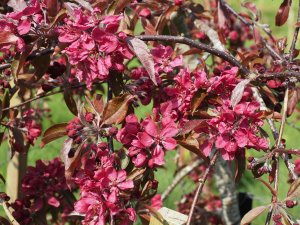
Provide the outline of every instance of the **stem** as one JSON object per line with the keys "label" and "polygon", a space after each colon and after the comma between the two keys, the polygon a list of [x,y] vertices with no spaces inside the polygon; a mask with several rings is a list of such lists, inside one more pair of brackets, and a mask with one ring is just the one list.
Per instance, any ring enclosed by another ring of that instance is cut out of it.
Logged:
{"label": "stem", "polygon": [[[289,62],[291,63],[293,61],[293,57],[295,49],[297,39],[299,32],[299,27],[297,26],[294,31],[294,34],[292,42],[289,53]],[[297,22],[300,22],[300,0],[299,0],[298,7],[298,15]]]}
{"label": "stem", "polygon": [[237,59],[226,52],[222,51],[219,50],[202,43],[193,40],[185,37],[176,36],[162,35],[140,35],[135,37],[138,38],[144,41],[162,41],[179,43],[188,45],[195,48],[208,52],[219,57],[233,65],[239,67],[240,71],[244,74],[248,74],[251,72],[241,64]]}
{"label": "stem", "polygon": [[85,86],[85,84],[81,84],[79,85],[66,87],[66,88],[53,92],[47,94],[43,94],[33,98],[27,100],[21,103],[10,107],[4,108],[3,107],[2,111],[6,111],[12,109],[17,108],[39,99],[50,96],[60,93],[64,92],[65,89],[70,88],[77,88]]}
{"label": "stem", "polygon": [[[113,97],[113,93],[111,85],[111,82],[109,78],[107,82],[108,89],[107,98],[107,102],[109,102]],[[107,137],[109,152],[112,154],[114,151],[113,138],[114,137],[110,136],[108,137]]]}
{"label": "stem", "polygon": [[201,159],[197,159],[197,160],[190,164],[186,166],[178,172],[172,182],[163,193],[161,196],[163,202],[169,195],[170,195],[175,188],[183,179],[185,177],[197,167],[200,166],[203,162],[203,160]]}
{"label": "stem", "polygon": [[213,156],[209,165],[206,169],[204,174],[202,178],[200,179],[199,180],[199,184],[193,200],[193,201],[189,214],[187,222],[187,225],[191,225],[192,219],[196,204],[197,204],[198,198],[202,191],[205,183],[208,177],[208,176],[215,164],[219,154],[218,155],[219,151],[216,151]]}
{"label": "stem", "polygon": [[[54,52],[54,48],[52,46],[51,48],[47,48],[37,52],[35,52],[31,54],[27,57],[26,61],[29,61],[37,57],[53,53]],[[11,67],[11,63],[12,62],[0,65],[0,71]]]}
{"label": "stem", "polygon": [[5,213],[12,224],[13,225],[20,225],[12,215],[12,214],[8,208],[7,203],[8,202],[3,202],[2,205],[4,209]]}

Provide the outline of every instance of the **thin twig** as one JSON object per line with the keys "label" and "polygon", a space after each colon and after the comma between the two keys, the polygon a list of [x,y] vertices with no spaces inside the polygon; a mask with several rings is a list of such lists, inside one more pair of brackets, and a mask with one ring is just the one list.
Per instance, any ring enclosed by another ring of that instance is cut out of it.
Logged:
{"label": "thin twig", "polygon": [[185,177],[190,173],[196,168],[202,164],[203,162],[203,160],[202,159],[198,159],[196,160],[190,164],[186,166],[179,171],[174,178],[172,182],[163,193],[161,196],[163,202],[169,195],[170,195],[175,188],[183,179]]}
{"label": "thin twig", "polygon": [[[52,46],[51,48],[47,48],[40,51],[35,52],[31,54],[27,57],[26,61],[29,61],[37,57],[53,53],[54,52],[54,48]],[[12,62],[0,65],[0,71],[11,67],[11,63]]]}
{"label": "thin twig", "polygon": [[[299,31],[299,26],[295,26],[297,27],[295,28],[292,42],[289,53],[289,62],[291,63],[293,61],[293,57],[295,49],[296,43],[298,37]],[[298,15],[297,22],[300,22],[300,0],[299,0],[298,5]]]}
{"label": "thin twig", "polygon": [[197,204],[198,198],[202,191],[205,183],[208,177],[208,176],[215,164],[219,154],[219,151],[216,151],[213,156],[210,162],[210,165],[206,168],[205,173],[204,173],[202,178],[200,179],[199,180],[199,184],[195,194],[191,208],[189,214],[187,222],[187,225],[190,225],[192,221],[192,219],[196,204]]}
{"label": "thin twig", "polygon": [[54,95],[60,93],[64,92],[65,89],[72,88],[70,89],[82,87],[86,86],[86,84],[79,84],[81,85],[71,86],[67,87],[57,91],[48,93],[47,94],[43,94],[27,100],[21,103],[10,107],[4,108],[3,107],[2,112],[4,111],[8,111],[8,110],[20,107],[29,103],[37,100],[43,98]]}
{"label": "thin twig", "polygon": [[[113,97],[113,93],[110,79],[108,79],[107,84],[108,91],[107,96],[107,102],[109,102]],[[108,145],[109,152],[112,154],[114,151],[113,137],[112,136],[108,136],[110,137],[107,137]]]}
{"label": "thin twig", "polygon": [[241,64],[237,59],[226,52],[224,52],[197,41],[184,37],[179,36],[159,35],[140,35],[135,37],[138,38],[144,41],[163,41],[179,43],[188,45],[195,48],[199,49],[203,51],[211,53],[211,54],[219,57],[233,65],[239,67],[240,71],[244,74],[248,74],[251,72]]}

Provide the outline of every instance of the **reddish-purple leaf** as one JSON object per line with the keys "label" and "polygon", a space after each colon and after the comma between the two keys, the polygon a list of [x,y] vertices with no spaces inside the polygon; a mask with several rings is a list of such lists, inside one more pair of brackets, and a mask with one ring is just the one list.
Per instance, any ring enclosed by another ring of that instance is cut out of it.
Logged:
{"label": "reddish-purple leaf", "polygon": [[134,96],[129,94],[125,94],[119,97],[116,97],[109,101],[106,106],[103,113],[103,124],[109,125],[114,124],[118,124],[123,121],[127,113],[128,107],[129,104],[134,97]]}
{"label": "reddish-purple leaf", "polygon": [[289,97],[287,111],[287,115],[288,117],[291,116],[295,109],[298,103],[299,99],[298,93],[296,89],[292,90],[289,94]]}
{"label": "reddish-purple leaf", "polygon": [[203,128],[201,127],[206,127],[208,125],[206,121],[207,120],[201,119],[197,119],[195,120],[191,120],[185,123],[183,127],[179,133],[179,135],[184,135],[196,129]]}
{"label": "reddish-purple leaf", "polygon": [[77,106],[72,94],[70,89],[65,89],[64,94],[64,99],[67,106],[72,113],[76,116],[78,115],[78,111]]}
{"label": "reddish-purple leaf", "polygon": [[121,12],[124,8],[130,4],[131,0],[118,0],[116,5],[115,8],[114,13],[117,14]]}
{"label": "reddish-purple leaf", "polygon": [[54,17],[57,15],[58,4],[58,0],[47,0],[47,12],[49,16]]}
{"label": "reddish-purple leaf", "polygon": [[242,219],[240,224],[243,225],[245,225],[249,224],[256,218],[261,214],[267,209],[270,207],[268,206],[260,206],[258,207],[257,207],[249,211]]}
{"label": "reddish-purple leaf", "polygon": [[286,22],[288,18],[291,5],[292,1],[293,0],[284,0],[280,6],[280,7],[277,13],[275,18],[275,22],[276,26],[282,26]]}
{"label": "reddish-purple leaf", "polygon": [[101,115],[102,115],[104,108],[104,102],[102,96],[103,95],[96,94],[96,95],[93,102],[94,107],[97,112]]}
{"label": "reddish-purple leaf", "polygon": [[47,144],[53,141],[66,135],[66,129],[67,123],[62,123],[60,124],[56,124],[46,130],[41,141],[40,146],[42,148]]}
{"label": "reddish-purple leaf", "polygon": [[128,38],[127,40],[128,44],[131,49],[136,55],[147,71],[151,80],[152,80],[155,85],[157,85],[156,79],[155,76],[155,71],[153,58],[151,54],[150,55],[149,50],[145,42],[137,38]]}
{"label": "reddish-purple leaf", "polygon": [[0,224],[6,225],[10,225],[10,222],[6,219],[4,217],[0,216]]}
{"label": "reddish-purple leaf", "polygon": [[231,104],[233,108],[241,101],[244,91],[245,87],[250,83],[250,80],[248,79],[244,79],[246,80],[243,80],[237,84],[232,93],[231,98]]}

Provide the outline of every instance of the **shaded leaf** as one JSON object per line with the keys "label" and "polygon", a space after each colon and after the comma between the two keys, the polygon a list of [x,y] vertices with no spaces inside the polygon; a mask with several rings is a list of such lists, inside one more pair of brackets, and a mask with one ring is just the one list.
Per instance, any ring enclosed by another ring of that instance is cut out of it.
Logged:
{"label": "shaded leaf", "polygon": [[250,83],[250,79],[245,79],[238,83],[232,92],[231,99],[231,104],[233,108],[241,101],[244,91],[245,87]]}
{"label": "shaded leaf", "polygon": [[109,125],[114,124],[118,124],[123,121],[127,113],[129,103],[134,97],[134,96],[129,94],[125,94],[119,97],[116,97],[109,101],[106,106],[104,110],[103,117],[103,124]]}
{"label": "shaded leaf", "polygon": [[194,119],[196,120],[191,120],[185,123],[182,129],[180,130],[179,135],[184,135],[196,129],[203,128],[207,126],[208,125],[206,121],[207,120],[201,119]]}
{"label": "shaded leaf", "polygon": [[246,159],[243,155],[242,157],[238,157],[235,161],[236,165],[235,172],[235,182],[239,182],[240,180],[241,179],[246,167]]}
{"label": "shaded leaf", "polygon": [[58,1],[59,0],[47,0],[47,12],[50,17],[55,17],[57,15]]}
{"label": "shaded leaf", "polygon": [[155,76],[155,71],[153,58],[151,54],[150,54],[147,46],[144,41],[141,40],[137,38],[127,38],[127,42],[132,51],[134,52],[139,59],[140,61],[143,65],[148,73],[150,78],[153,82],[156,86],[157,84]]}
{"label": "shaded leaf", "polygon": [[243,225],[245,225],[249,224],[256,218],[261,214],[267,209],[270,207],[268,206],[260,206],[258,207],[257,207],[249,211],[242,219],[240,224]]}
{"label": "shaded leaf", "polygon": [[57,139],[65,136],[66,134],[66,129],[67,123],[62,123],[60,124],[56,124],[46,130],[43,136],[41,141],[40,146],[42,148],[47,144]]}
{"label": "shaded leaf", "polygon": [[275,20],[275,25],[278,26],[282,26],[286,22],[288,18],[291,5],[292,1],[293,0],[284,0],[280,6],[280,7],[276,15]]}
{"label": "shaded leaf", "polygon": [[67,106],[70,111],[76,116],[78,115],[78,112],[76,103],[73,97],[72,93],[70,89],[65,89],[64,92],[64,99]]}
{"label": "shaded leaf", "polygon": [[300,178],[299,178],[295,180],[291,185],[288,191],[287,196],[288,198],[292,198],[299,197],[300,193]]}
{"label": "shaded leaf", "polygon": [[95,108],[95,109],[97,112],[98,113],[101,115],[102,115],[104,108],[104,103],[102,95],[96,94],[95,98],[94,99],[93,104]]}
{"label": "shaded leaf", "polygon": [[6,219],[4,217],[0,216],[0,224],[5,225],[10,225],[10,222]]}
{"label": "shaded leaf", "polygon": [[117,3],[115,7],[114,12],[116,14],[120,13],[126,6],[130,4],[131,0],[120,0],[116,1]]}
{"label": "shaded leaf", "polygon": [[177,140],[177,143],[188,150],[192,152],[201,158],[207,163],[209,162],[207,157],[203,154],[199,147],[199,143],[196,139],[192,138],[188,138],[188,139]]}
{"label": "shaded leaf", "polygon": [[49,54],[45,54],[47,55],[41,55],[43,56],[35,57],[32,61],[33,66],[34,64],[35,69],[35,73],[34,73],[36,77],[36,81],[40,79],[47,71],[50,65],[51,59]]}
{"label": "shaded leaf", "polygon": [[[6,92],[5,93],[2,100],[1,107],[2,109],[7,108],[10,106],[10,100],[9,93],[8,91]],[[9,111],[7,110],[2,112],[1,113],[1,120],[5,117],[6,117]]]}
{"label": "shaded leaf", "polygon": [[191,106],[191,111],[193,114],[196,110],[201,104],[208,94],[203,92],[196,92],[192,99]]}

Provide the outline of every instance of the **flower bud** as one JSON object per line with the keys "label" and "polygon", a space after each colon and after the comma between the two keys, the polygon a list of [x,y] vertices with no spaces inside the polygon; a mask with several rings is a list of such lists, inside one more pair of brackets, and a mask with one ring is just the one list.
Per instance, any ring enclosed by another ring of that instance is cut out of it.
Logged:
{"label": "flower bud", "polygon": [[293,208],[296,204],[297,206],[297,202],[292,200],[286,200],[286,202],[285,203],[287,208]]}
{"label": "flower bud", "polygon": [[94,120],[95,116],[93,113],[89,112],[85,115],[85,120],[90,123]]}

